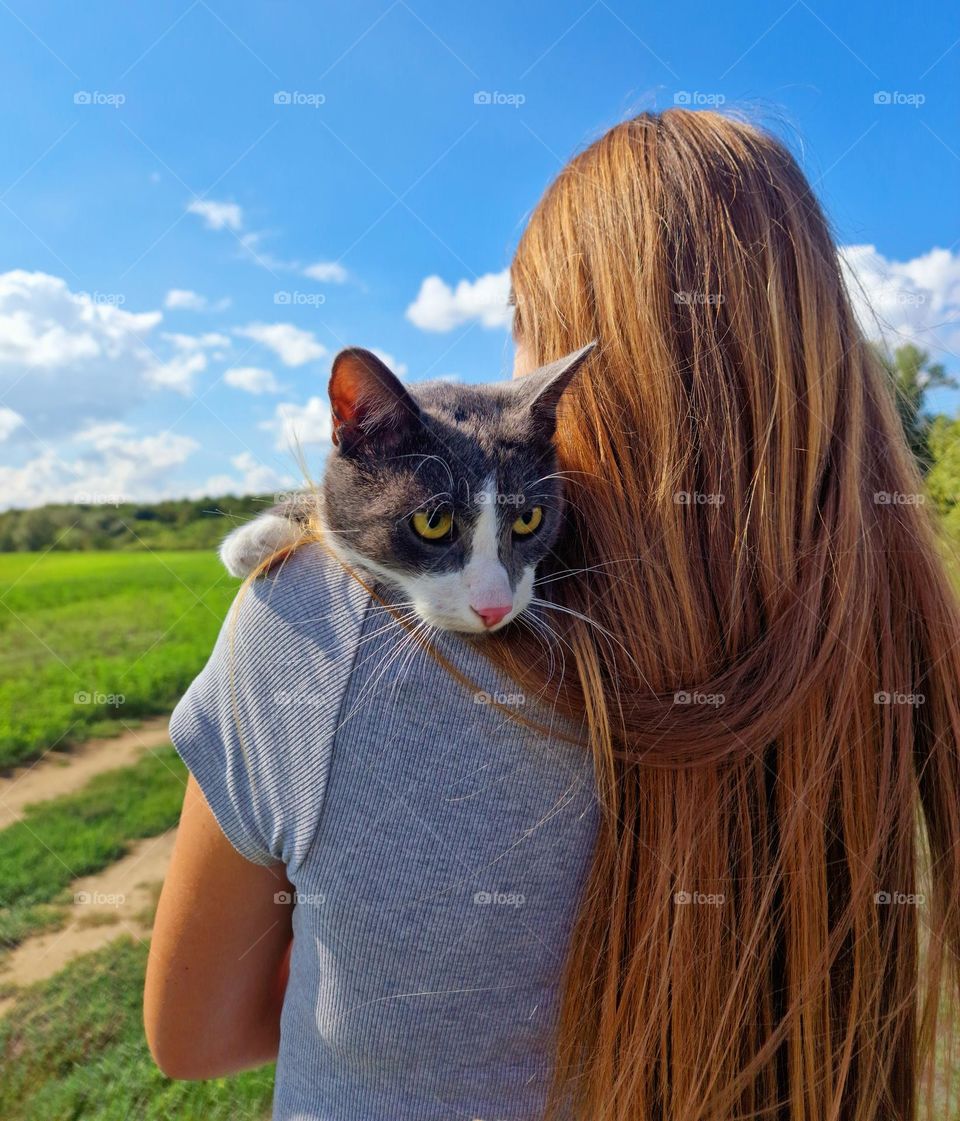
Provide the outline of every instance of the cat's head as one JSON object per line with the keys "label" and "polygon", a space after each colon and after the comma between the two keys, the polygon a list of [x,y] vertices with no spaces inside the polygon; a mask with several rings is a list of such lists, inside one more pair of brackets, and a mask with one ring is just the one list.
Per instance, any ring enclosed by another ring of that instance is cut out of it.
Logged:
{"label": "cat's head", "polygon": [[555,544],[563,519],[564,493],[553,442],[558,401],[595,345],[591,343],[573,354],[511,382],[471,386],[444,382],[405,385],[370,351],[352,348],[341,352],[334,361],[330,384],[334,447],[324,476],[324,516],[330,544],[349,562],[359,565],[396,588],[421,619],[445,630],[480,633],[496,630],[518,616],[531,602],[536,568]]}

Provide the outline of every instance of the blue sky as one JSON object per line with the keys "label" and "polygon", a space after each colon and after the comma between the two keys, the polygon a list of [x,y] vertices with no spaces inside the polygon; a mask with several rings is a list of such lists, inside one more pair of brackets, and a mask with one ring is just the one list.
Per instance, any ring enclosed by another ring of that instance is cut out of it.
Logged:
{"label": "blue sky", "polygon": [[[431,0],[340,4],[203,0],[133,4],[5,0],[0,6],[0,60],[6,88],[0,116],[0,504],[23,506],[42,502],[281,489],[297,478],[288,438],[295,431],[316,468],[327,451],[325,389],[330,357],[344,344],[366,345],[390,356],[405,376],[490,380],[508,373],[513,355],[502,307],[503,274],[528,212],[566,159],[610,125],[638,111],[680,104],[742,110],[786,137],[823,200],[854,272],[888,325],[888,338],[920,340],[958,374],[960,147],[960,17],[945,4],[912,9],[906,5],[702,4],[643,6],[603,2],[491,3],[468,7]],[[940,394],[934,404],[953,412],[957,394]]]}

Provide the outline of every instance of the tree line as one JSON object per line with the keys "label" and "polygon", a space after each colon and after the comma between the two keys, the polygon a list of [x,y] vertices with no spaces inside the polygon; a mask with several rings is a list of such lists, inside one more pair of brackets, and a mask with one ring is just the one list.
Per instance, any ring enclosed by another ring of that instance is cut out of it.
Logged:
{"label": "tree line", "polygon": [[41,551],[47,550],[68,551],[200,549],[215,548],[231,527],[263,511],[275,502],[275,496],[230,496],[167,500],[155,503],[81,504],[60,504],[0,513],[0,552]]}

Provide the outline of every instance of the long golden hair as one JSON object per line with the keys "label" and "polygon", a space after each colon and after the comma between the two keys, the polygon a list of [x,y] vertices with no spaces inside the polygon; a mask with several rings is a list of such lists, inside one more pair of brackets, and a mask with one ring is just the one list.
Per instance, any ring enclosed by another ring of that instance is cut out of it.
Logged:
{"label": "long golden hair", "polygon": [[960,920],[960,618],[885,376],[856,323],[826,221],[806,179],[782,143],[754,127],[713,113],[673,110],[621,123],[570,162],[533,212],[512,265],[517,340],[535,367],[596,338],[599,350],[563,401],[556,440],[570,498],[569,525],[556,554],[539,574],[555,649],[514,628],[484,645],[530,693],[543,689],[570,715],[586,714],[602,809],[600,833],[569,956],[559,1028],[554,1102],[584,1121],[909,1121],[923,1112],[945,1119],[948,1087],[933,1069],[935,1049],[950,1074],[941,1003],[956,997]]}
{"label": "long golden hair", "polygon": [[940,1121],[957,1114],[954,1022],[960,959],[960,615],[886,375],[854,318],[826,221],[807,181],[782,143],[754,127],[714,113],[673,110],[620,123],[566,166],[534,212],[514,258],[515,334],[531,368],[597,339],[599,348],[562,400],[556,442],[569,496],[568,524],[557,550],[538,572],[539,607],[553,634],[512,627],[478,645],[525,688],[587,725],[602,813],[593,865],[573,932],[563,987],[550,1114],[597,1121]]}

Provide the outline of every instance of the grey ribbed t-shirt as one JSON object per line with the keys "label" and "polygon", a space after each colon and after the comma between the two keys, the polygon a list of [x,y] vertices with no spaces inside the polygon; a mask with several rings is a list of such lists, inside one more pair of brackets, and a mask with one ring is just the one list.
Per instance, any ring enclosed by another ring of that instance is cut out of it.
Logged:
{"label": "grey ribbed t-shirt", "polygon": [[[404,644],[406,632],[319,546],[299,549],[279,571],[259,579],[237,598],[208,663],[172,714],[171,736],[230,842],[250,861],[283,863],[296,892],[291,970],[282,1016],[273,1117],[285,1121],[531,1121],[541,1116],[551,1070],[551,1049],[560,977],[596,834],[597,812],[592,767],[586,749],[513,722],[486,699],[520,692],[477,651],[474,639],[440,633],[440,651],[479,687],[468,690],[427,654]],[[551,724],[551,713],[531,697],[523,699],[524,710],[540,723]]]}

